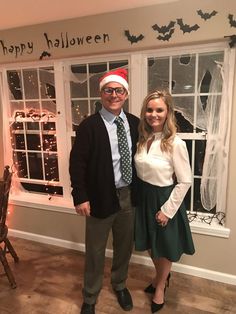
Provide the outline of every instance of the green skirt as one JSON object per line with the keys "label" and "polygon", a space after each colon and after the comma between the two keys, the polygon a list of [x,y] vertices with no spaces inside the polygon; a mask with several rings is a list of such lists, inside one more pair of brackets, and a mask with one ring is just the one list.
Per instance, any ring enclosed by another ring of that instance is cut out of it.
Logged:
{"label": "green skirt", "polygon": [[138,251],[150,250],[152,258],[157,258],[164,257],[173,262],[177,262],[183,253],[191,255],[195,252],[193,241],[184,203],[183,202],[175,215],[172,219],[169,219],[167,224],[164,228],[158,224],[155,218],[155,214],[168,199],[175,185],[164,187],[155,186],[141,180],[138,181],[138,205],[136,209],[135,220],[135,249]]}

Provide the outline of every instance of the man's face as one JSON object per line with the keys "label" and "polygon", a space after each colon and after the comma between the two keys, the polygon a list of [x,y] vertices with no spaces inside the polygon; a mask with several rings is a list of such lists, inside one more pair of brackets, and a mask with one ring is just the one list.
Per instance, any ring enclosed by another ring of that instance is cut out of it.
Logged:
{"label": "man's face", "polygon": [[101,100],[104,108],[115,115],[119,115],[122,108],[127,98],[128,97],[127,92],[124,87],[120,83],[114,82],[110,82],[104,86],[103,87],[101,91]]}

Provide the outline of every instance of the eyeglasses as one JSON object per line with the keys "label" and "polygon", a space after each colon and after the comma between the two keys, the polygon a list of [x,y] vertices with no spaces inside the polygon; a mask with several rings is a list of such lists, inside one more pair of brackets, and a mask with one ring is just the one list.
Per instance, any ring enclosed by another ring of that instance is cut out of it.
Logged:
{"label": "eyeglasses", "polygon": [[105,94],[110,95],[112,95],[115,90],[116,95],[125,95],[123,94],[127,91],[123,88],[121,87],[111,88],[113,87],[106,87],[108,88],[103,88],[102,90]]}

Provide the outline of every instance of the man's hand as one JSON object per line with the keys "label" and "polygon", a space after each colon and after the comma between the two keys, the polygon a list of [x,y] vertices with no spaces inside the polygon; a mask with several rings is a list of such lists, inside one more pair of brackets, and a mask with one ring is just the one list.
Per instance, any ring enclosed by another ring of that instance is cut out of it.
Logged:
{"label": "man's hand", "polygon": [[75,209],[78,214],[85,216],[90,216],[90,202],[88,201],[85,202],[75,206]]}

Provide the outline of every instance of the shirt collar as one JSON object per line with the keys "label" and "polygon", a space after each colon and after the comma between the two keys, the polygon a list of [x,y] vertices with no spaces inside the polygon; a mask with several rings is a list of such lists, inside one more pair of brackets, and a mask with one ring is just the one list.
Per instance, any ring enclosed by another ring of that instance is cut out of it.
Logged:
{"label": "shirt collar", "polygon": [[[102,117],[109,123],[111,124],[115,122],[114,121],[116,117],[116,116],[103,107],[102,108],[99,112]],[[124,122],[128,119],[127,118],[122,108],[119,116],[120,117],[121,117]]]}

